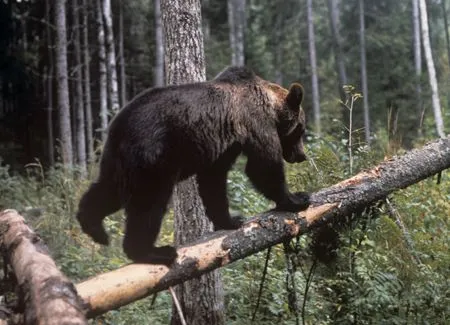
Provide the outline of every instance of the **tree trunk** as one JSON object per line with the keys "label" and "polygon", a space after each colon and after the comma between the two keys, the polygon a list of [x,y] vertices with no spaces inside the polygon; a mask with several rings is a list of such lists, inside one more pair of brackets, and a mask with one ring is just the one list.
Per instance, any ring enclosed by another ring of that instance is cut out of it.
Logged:
{"label": "tree trunk", "polygon": [[51,13],[50,0],[46,0],[45,4],[46,8],[46,19],[47,23],[46,27],[47,47],[48,58],[47,81],[47,139],[47,143],[49,162],[50,165],[53,166],[55,162],[54,146],[53,123],[53,84],[54,72],[53,51],[52,34],[50,26],[51,26]]}
{"label": "tree trunk", "polygon": [[89,21],[88,17],[89,9],[89,5],[87,0],[82,0],[82,17],[83,39],[83,60],[84,82],[84,103],[85,111],[86,133],[87,155],[87,159],[89,163],[94,162],[94,149],[93,126],[92,110],[91,99],[91,92],[90,69],[90,60],[88,27]]}
{"label": "tree trunk", "polygon": [[117,76],[116,59],[113,26],[112,14],[111,7],[111,0],[102,0],[102,6],[103,20],[105,33],[106,49],[107,65],[108,83],[108,97],[110,101],[110,108],[113,115],[117,113],[120,108],[119,102],[118,87]]}
{"label": "tree trunk", "polygon": [[96,0],[97,13],[96,18],[97,18],[98,36],[98,49],[99,71],[99,97],[100,107],[99,111],[101,123],[101,137],[103,143],[106,139],[106,132],[108,124],[108,113],[107,84],[106,56],[105,41],[105,31],[103,19],[101,0]]}
{"label": "tree trunk", "polygon": [[[161,2],[162,20],[165,34],[166,72],[166,79],[168,84],[179,84],[202,81],[206,79],[204,52],[201,18],[201,8],[199,0],[164,0]],[[176,295],[180,302],[184,316],[188,324],[192,325],[199,324],[224,324],[224,312],[223,287],[219,271],[216,271],[185,283],[176,287]],[[212,224],[207,218],[199,195],[195,178],[191,178],[175,186],[174,198],[175,226],[175,241],[177,246],[201,237],[212,230]],[[177,309],[173,308],[171,324],[181,324]]]}
{"label": "tree trunk", "polygon": [[[444,25],[446,44],[447,54],[447,58],[449,66],[450,66],[450,42],[449,27],[447,14],[446,5],[446,0],[441,0],[442,11],[444,20]],[[448,94],[447,97],[447,107],[450,107],[450,97]],[[447,88],[447,90],[450,85],[450,80],[448,77],[446,82]]]}
{"label": "tree trunk", "polygon": [[445,137],[444,126],[440,103],[438,90],[438,86],[435,69],[430,42],[428,23],[427,9],[425,0],[419,0],[420,15],[421,19],[422,38],[424,50],[425,57],[427,66],[430,86],[432,94],[432,105],[435,121],[437,133],[441,138]]}
{"label": "tree trunk", "polygon": [[82,68],[81,54],[80,21],[79,5],[78,0],[72,0],[72,10],[74,42],[74,60],[75,67],[74,71],[75,85],[75,93],[74,95],[75,99],[76,121],[76,142],[77,164],[83,178],[87,175],[86,160],[86,146],[85,125],[85,121],[83,99],[83,91]]}
{"label": "tree trunk", "polygon": [[120,97],[121,101],[120,104],[122,108],[126,103],[127,101],[126,88],[126,78],[125,67],[124,46],[124,42],[123,38],[124,34],[123,17],[123,7],[124,5],[123,0],[119,0],[119,45],[120,75],[120,91],[121,95]]}
{"label": "tree trunk", "polygon": [[245,10],[246,6],[246,0],[228,0],[228,14],[229,34],[231,53],[231,57],[232,65],[242,66],[245,64],[244,41],[246,18]]}
{"label": "tree trunk", "polygon": [[361,74],[361,78],[363,98],[364,125],[365,140],[368,145],[370,145],[370,120],[368,98],[368,88],[367,75],[366,56],[365,33],[365,19],[364,0],[359,0],[359,7],[360,29],[360,54]]}
{"label": "tree trunk", "polygon": [[[169,287],[233,262],[277,244],[304,234],[318,227],[325,226],[327,221],[342,221],[354,213],[362,210],[398,190],[419,182],[444,170],[450,168],[450,135],[445,138],[429,143],[422,148],[409,151],[405,155],[386,160],[369,170],[364,171],[350,178],[332,186],[311,194],[312,205],[306,210],[298,213],[276,212],[267,212],[250,219],[238,230],[216,232],[178,249],[178,259],[170,269],[161,265],[131,264],[110,272],[98,275],[76,285],[79,294],[90,308],[88,315],[92,317],[127,304]],[[192,297],[192,303],[200,303],[203,299],[196,301],[196,297]],[[201,324],[211,324],[206,322]]]}
{"label": "tree trunk", "polygon": [[283,25],[285,20],[284,11],[280,9],[276,14],[274,30],[273,31],[274,42],[273,49],[274,53],[275,73],[275,82],[280,85],[284,84],[283,83],[283,72],[282,68],[283,66]]}
{"label": "tree trunk", "polygon": [[[339,9],[338,4],[336,0],[328,0],[327,2],[329,15],[330,27],[332,34],[332,40],[335,62],[336,70],[338,77],[339,94],[340,94],[341,101],[345,102],[346,96],[342,86],[347,85],[348,83],[345,65],[345,60],[342,51],[341,39],[339,29],[340,31],[339,20]],[[347,118],[343,119],[346,120]]]}
{"label": "tree trunk", "polygon": [[23,217],[14,210],[6,210],[0,213],[0,229],[2,229],[0,240],[5,259],[12,267],[18,286],[17,290],[21,296],[20,300],[24,305],[24,324],[43,324],[54,325],[63,324],[72,325],[87,324],[83,308],[82,301],[78,295],[73,284],[59,271],[55,263],[49,255],[48,249],[37,234],[28,227]]}
{"label": "tree trunk", "polygon": [[446,39],[447,58],[449,66],[450,66],[450,42],[449,27],[447,15],[446,6],[446,0],[441,0],[442,11],[444,20],[444,27]]}
{"label": "tree trunk", "polygon": [[422,64],[421,41],[420,19],[419,10],[419,0],[412,0],[413,27],[413,38],[414,56],[415,78],[415,88],[417,105],[416,110],[418,118],[418,135],[422,135],[422,117],[423,113],[422,92],[421,80],[422,76]]}
{"label": "tree trunk", "polygon": [[68,82],[67,59],[67,44],[66,21],[66,0],[55,0],[54,5],[54,10],[56,30],[56,45],[55,43],[56,63],[57,91],[57,96],[59,116],[60,138],[62,164],[68,167],[72,167],[73,163],[72,138],[70,111],[69,88]]}
{"label": "tree trunk", "polygon": [[308,34],[308,41],[309,53],[311,68],[312,97],[313,111],[314,118],[315,130],[319,136],[321,133],[321,114],[320,109],[319,86],[318,77],[317,73],[316,50],[315,42],[314,25],[313,9],[312,0],[307,0],[307,12]]}
{"label": "tree trunk", "polygon": [[155,57],[154,80],[154,86],[164,86],[165,82],[164,81],[164,42],[161,17],[161,0],[154,0],[154,8],[155,30]]}

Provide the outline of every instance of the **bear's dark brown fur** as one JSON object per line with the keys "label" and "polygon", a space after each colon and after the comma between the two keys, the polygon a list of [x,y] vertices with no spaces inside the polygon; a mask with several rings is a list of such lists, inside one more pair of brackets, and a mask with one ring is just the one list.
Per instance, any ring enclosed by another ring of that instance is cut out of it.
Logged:
{"label": "bear's dark brown fur", "polygon": [[237,229],[242,223],[242,218],[230,218],[226,189],[227,174],[240,153],[247,155],[246,173],[253,184],[263,195],[276,203],[276,210],[299,211],[308,207],[309,198],[306,193],[290,194],[285,181],[283,158],[290,163],[305,161],[302,139],[305,131],[305,119],[301,104],[303,97],[303,87],[298,84],[292,84],[289,91],[277,85],[261,79],[246,67],[229,67],[211,81],[183,85],[149,89],[136,97],[120,111],[111,123],[101,159],[99,177],[82,197],[77,216],[83,230],[98,243],[108,244],[108,238],[101,221],[107,216],[124,207],[126,214],[126,228],[123,248],[128,257],[136,262],[172,264],[176,256],[175,248],[169,246],[154,247],[173,187],[178,182],[195,174],[207,215],[217,229]]}

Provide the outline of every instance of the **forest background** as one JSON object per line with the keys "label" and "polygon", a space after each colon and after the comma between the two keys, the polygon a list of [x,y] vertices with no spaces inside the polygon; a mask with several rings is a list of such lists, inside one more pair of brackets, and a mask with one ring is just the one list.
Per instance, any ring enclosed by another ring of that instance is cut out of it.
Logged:
{"label": "forest background", "polygon": [[[449,103],[450,51],[447,7],[450,1],[306,0],[269,1],[265,0],[206,0],[201,2],[207,78],[211,79],[228,64],[247,65],[264,78],[286,86],[297,80],[304,85],[307,95],[304,105],[308,118],[307,150],[311,160],[298,166],[287,166],[290,187],[312,191],[330,185],[382,160],[445,134],[450,122]],[[121,106],[145,88],[164,85],[164,44],[159,1],[78,0],[62,1],[39,0],[21,1],[3,0],[0,4],[0,208],[15,208],[22,211],[47,242],[63,271],[76,281],[127,263],[121,252],[122,214],[109,218],[106,225],[114,240],[110,248],[97,247],[83,234],[72,219],[80,196],[96,174],[96,159],[101,151],[107,124]],[[450,244],[448,228],[450,206],[449,171],[443,173],[440,185],[432,178],[390,197],[396,206],[384,204],[365,211],[365,222],[350,222],[339,238],[343,244],[329,264],[318,263],[308,249],[311,238],[300,238],[295,247],[294,267],[281,247],[276,247],[269,262],[268,275],[256,318],[260,324],[296,324],[300,318],[307,323],[334,324],[444,324],[449,321],[449,295]],[[256,302],[265,254],[259,254],[222,270],[227,324],[250,323]],[[170,296],[162,292],[154,302],[144,300],[100,317],[99,322],[118,324],[142,323],[167,324],[171,314]],[[232,206],[248,215],[268,209],[271,205],[251,189],[239,165],[229,176],[229,193]],[[160,242],[172,243],[173,227],[169,217]],[[297,298],[293,300],[289,273],[295,276]],[[420,3],[425,4],[428,22],[424,25]],[[59,63],[65,56],[67,65],[64,71]],[[430,56],[434,67],[430,70]]]}

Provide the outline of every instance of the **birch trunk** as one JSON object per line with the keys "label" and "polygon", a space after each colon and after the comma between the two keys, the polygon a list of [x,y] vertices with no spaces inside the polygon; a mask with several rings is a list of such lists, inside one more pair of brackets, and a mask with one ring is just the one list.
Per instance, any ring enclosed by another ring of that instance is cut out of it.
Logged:
{"label": "birch trunk", "polygon": [[119,49],[120,71],[120,95],[121,93],[120,100],[120,104],[122,108],[127,102],[126,85],[125,61],[124,52],[124,42],[123,38],[124,34],[123,17],[123,8],[124,4],[123,0],[119,0]]}
{"label": "birch trunk", "polygon": [[246,0],[228,0],[227,6],[228,10],[229,37],[231,52],[231,65],[243,66],[245,64],[244,43],[245,24],[246,16],[245,12],[246,6]]}
{"label": "birch trunk", "polygon": [[111,0],[102,0],[102,10],[104,27],[105,33],[106,49],[108,82],[108,97],[110,101],[110,108],[113,115],[117,113],[120,107],[119,102],[116,61],[115,46],[114,40],[113,25],[111,5]]}
{"label": "birch trunk", "polygon": [[444,126],[439,97],[437,80],[430,42],[429,30],[428,25],[428,20],[427,9],[425,0],[419,0],[419,4],[421,21],[422,39],[425,57],[428,71],[429,79],[430,86],[432,94],[432,105],[435,121],[437,134],[442,138],[445,137]]}
{"label": "birch trunk", "polygon": [[422,92],[421,80],[422,74],[422,63],[421,40],[420,20],[419,7],[419,0],[412,0],[413,27],[413,38],[414,56],[415,78],[415,86],[417,106],[416,110],[418,118],[418,134],[420,135],[422,132],[422,111],[423,113]]}
{"label": "birch trunk", "polygon": [[53,105],[54,107],[53,98],[53,86],[54,70],[53,49],[51,25],[51,13],[50,0],[45,0],[46,12],[46,22],[47,20],[46,30],[48,58],[47,83],[47,143],[49,162],[50,165],[53,166],[55,162],[54,146],[53,123]]}
{"label": "birch trunk", "polygon": [[316,48],[315,44],[314,21],[312,0],[307,0],[307,13],[308,35],[308,44],[311,69],[312,96],[315,131],[320,135],[321,133],[321,117],[320,106],[319,89],[319,85],[317,71]]}
{"label": "birch trunk", "polygon": [[[206,77],[200,5],[200,0],[162,0],[161,5],[162,17],[165,39],[165,45],[166,79],[168,84],[181,84],[191,82],[205,81]],[[224,306],[223,285],[219,273],[217,271],[184,283],[176,287],[175,291],[187,323],[191,325],[200,324],[224,324]],[[178,184],[175,188],[174,199],[175,223],[175,240],[177,246],[201,237],[212,230],[212,224],[206,217],[195,178],[191,178]],[[171,325],[181,324],[180,318],[174,306],[172,314]]]}
{"label": "birch trunk", "polygon": [[161,14],[161,0],[154,0],[154,8],[155,30],[155,47],[156,51],[155,56],[154,81],[154,86],[164,86],[165,82],[164,81],[164,39],[162,27]]}
{"label": "birch trunk", "polygon": [[87,175],[86,160],[86,147],[85,124],[85,120],[83,100],[83,88],[82,71],[81,48],[79,9],[79,5],[78,0],[72,0],[72,14],[74,38],[74,58],[75,68],[74,72],[75,84],[75,95],[74,93],[76,108],[75,106],[76,114],[76,142],[77,164],[83,178]]}
{"label": "birch trunk", "polygon": [[345,102],[345,93],[343,89],[344,85],[348,84],[346,71],[345,64],[345,60],[343,55],[342,50],[339,21],[339,16],[340,16],[338,4],[336,0],[328,0],[327,2],[329,15],[330,27],[332,35],[332,40],[335,62],[336,70],[338,77],[339,94],[340,94],[341,101]]}
{"label": "birch trunk", "polygon": [[88,33],[89,19],[88,20],[89,5],[87,0],[82,0],[82,17],[83,39],[83,60],[84,82],[84,103],[85,111],[86,133],[87,155],[87,162],[93,162],[94,158],[94,148],[93,125],[91,97],[90,64],[89,37]]}
{"label": "birch trunk", "polygon": [[359,0],[359,7],[360,29],[360,53],[361,75],[361,79],[363,98],[364,125],[365,142],[370,146],[370,119],[368,99],[368,88],[367,75],[366,56],[365,33],[365,19],[364,0]]}
{"label": "birch trunk", "polygon": [[55,46],[56,60],[57,95],[57,102],[59,114],[60,142],[62,163],[67,167],[72,167],[73,163],[72,138],[69,91],[67,64],[67,43],[66,20],[66,0],[55,0],[54,5],[54,9],[56,32],[56,42]]}
{"label": "birch trunk", "polygon": [[101,139],[104,143],[106,139],[106,132],[108,124],[108,110],[107,87],[107,79],[106,60],[105,37],[105,33],[103,19],[101,0],[96,0],[97,22],[97,31],[98,49],[99,71],[99,99],[100,105],[99,112],[101,123]]}

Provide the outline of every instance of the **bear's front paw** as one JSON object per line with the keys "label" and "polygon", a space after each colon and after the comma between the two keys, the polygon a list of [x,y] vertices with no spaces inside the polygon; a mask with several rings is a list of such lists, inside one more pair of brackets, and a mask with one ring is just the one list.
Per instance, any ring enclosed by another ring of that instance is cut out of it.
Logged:
{"label": "bear's front paw", "polygon": [[145,255],[139,256],[130,257],[135,263],[154,264],[161,264],[165,265],[169,267],[173,264],[178,256],[177,252],[175,248],[171,246],[163,246],[161,247],[153,247],[148,251],[147,251]]}
{"label": "bear's front paw", "polygon": [[305,192],[298,192],[294,193],[290,193],[288,197],[282,202],[278,203],[275,209],[279,211],[296,212],[302,211],[308,208],[310,204],[310,197],[309,193]]}
{"label": "bear's front paw", "polygon": [[215,231],[222,230],[234,230],[239,228],[245,223],[246,219],[245,217],[238,213],[234,213],[225,221],[227,222],[222,222],[219,224],[214,224],[214,227]]}
{"label": "bear's front paw", "polygon": [[109,239],[108,235],[102,225],[96,226],[88,225],[90,226],[82,226],[82,228],[83,232],[90,236],[96,243],[107,246],[109,245]]}

